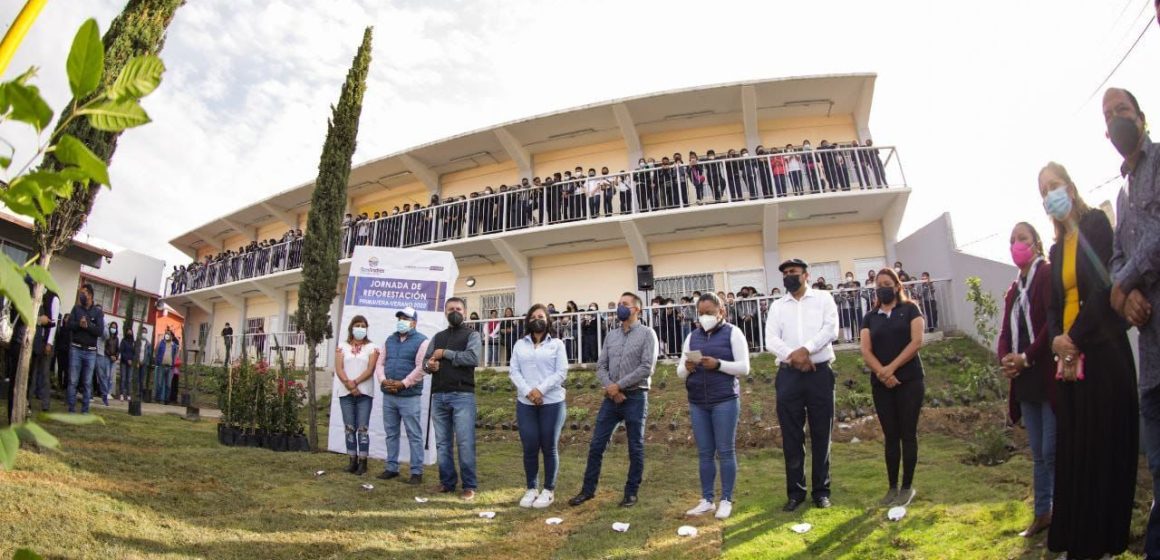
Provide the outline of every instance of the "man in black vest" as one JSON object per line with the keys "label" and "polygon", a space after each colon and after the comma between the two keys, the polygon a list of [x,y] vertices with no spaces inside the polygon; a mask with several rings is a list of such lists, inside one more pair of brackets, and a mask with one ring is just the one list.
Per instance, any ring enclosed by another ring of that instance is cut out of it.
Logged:
{"label": "man in black vest", "polygon": [[[449,327],[434,336],[425,354],[424,369],[432,375],[431,403],[428,416],[433,420],[436,439],[440,484],[435,490],[442,493],[454,492],[458,482],[462,481],[463,492],[461,496],[465,501],[474,499],[477,487],[475,453],[476,401],[474,391],[474,370],[478,363],[482,345],[479,332],[464,325],[466,305],[464,300],[454,297],[447,300],[445,310]],[[458,451],[460,472],[456,473],[452,449],[453,437]]]}

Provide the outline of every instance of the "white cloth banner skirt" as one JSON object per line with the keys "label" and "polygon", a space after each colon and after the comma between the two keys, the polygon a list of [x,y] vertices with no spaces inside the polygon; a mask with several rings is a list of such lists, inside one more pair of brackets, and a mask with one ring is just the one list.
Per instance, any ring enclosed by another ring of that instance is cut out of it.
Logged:
{"label": "white cloth banner skirt", "polygon": [[[354,249],[344,295],[339,332],[345,338],[351,319],[360,314],[368,320],[368,338],[382,355],[386,338],[395,332],[396,313],[403,308],[412,307],[418,312],[418,330],[430,338],[447,327],[444,307],[446,299],[452,296],[458,273],[456,262],[451,252],[359,246]],[[377,459],[386,459],[385,429],[383,415],[383,393],[376,383],[369,426],[370,456]],[[420,419],[425,444],[424,465],[436,464],[436,443],[429,415],[430,399],[430,376],[426,376],[423,385]],[[328,435],[328,450],[340,453],[346,453],[345,429],[338,397],[332,397]],[[405,426],[400,433],[399,462],[410,464],[410,451]]]}

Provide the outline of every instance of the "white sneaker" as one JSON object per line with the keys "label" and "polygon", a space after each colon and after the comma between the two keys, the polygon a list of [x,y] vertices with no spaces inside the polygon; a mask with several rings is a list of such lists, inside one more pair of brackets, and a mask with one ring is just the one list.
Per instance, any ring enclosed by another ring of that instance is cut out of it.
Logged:
{"label": "white sneaker", "polygon": [[532,507],[533,502],[537,499],[538,494],[537,490],[533,489],[528,489],[519,502],[519,506],[524,508],[528,508]]}
{"label": "white sneaker", "polygon": [[699,516],[709,512],[713,512],[716,508],[712,502],[702,499],[696,507],[686,512],[686,516]]}
{"label": "white sneaker", "polygon": [[721,500],[717,508],[716,512],[715,517],[722,520],[727,519],[731,514],[732,502],[727,500]]}
{"label": "white sneaker", "polygon": [[542,509],[549,507],[554,501],[554,492],[550,490],[543,490],[536,499],[532,505],[533,508]]}

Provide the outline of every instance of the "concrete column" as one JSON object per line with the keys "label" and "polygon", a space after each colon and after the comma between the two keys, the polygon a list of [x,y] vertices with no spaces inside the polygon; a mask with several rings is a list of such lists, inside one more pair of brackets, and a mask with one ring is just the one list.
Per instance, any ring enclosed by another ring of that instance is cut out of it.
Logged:
{"label": "concrete column", "polygon": [[763,209],[763,253],[766,290],[782,286],[781,273],[777,270],[782,260],[779,249],[779,206],[775,204],[767,204]]}
{"label": "concrete column", "polygon": [[887,211],[882,220],[884,250],[887,262],[886,265],[891,266],[897,260],[896,247],[898,233],[908,197],[908,194],[903,193],[896,196]]}

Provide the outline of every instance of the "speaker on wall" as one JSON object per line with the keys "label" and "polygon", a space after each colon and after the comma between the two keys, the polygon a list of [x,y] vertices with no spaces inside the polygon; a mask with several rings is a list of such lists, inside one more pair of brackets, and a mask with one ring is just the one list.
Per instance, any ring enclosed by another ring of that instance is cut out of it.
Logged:
{"label": "speaker on wall", "polygon": [[638,291],[650,291],[654,289],[653,268],[651,264],[649,265],[637,265],[637,273]]}

